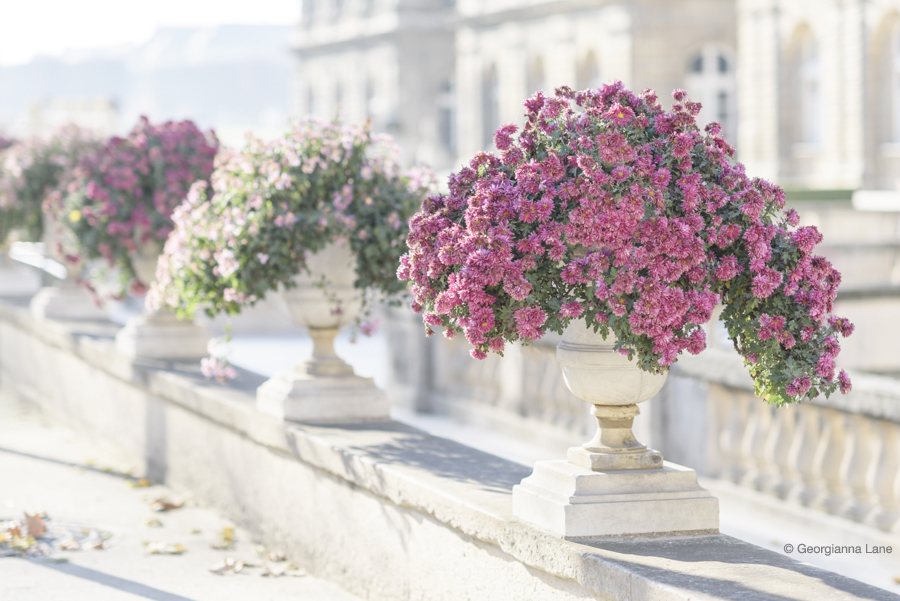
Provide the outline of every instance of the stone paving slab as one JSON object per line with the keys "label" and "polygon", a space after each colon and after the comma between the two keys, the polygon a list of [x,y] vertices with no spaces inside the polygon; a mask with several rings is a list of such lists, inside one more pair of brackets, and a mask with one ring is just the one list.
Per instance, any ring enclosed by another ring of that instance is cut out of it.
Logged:
{"label": "stone paving slab", "polygon": [[[152,599],[159,601],[283,601],[291,600],[348,601],[358,599],[333,584],[307,576],[262,577],[263,568],[246,568],[237,574],[222,576],[209,573],[209,568],[229,557],[250,562],[261,562],[249,533],[237,528],[234,550],[212,550],[221,529],[232,524],[215,511],[189,503],[183,508],[161,513],[151,511],[150,502],[161,494],[177,501],[180,495],[161,486],[130,488],[120,472],[136,468],[139,463],[116,448],[48,420],[39,413],[3,397],[0,408],[0,520],[22,517],[22,511],[45,511],[51,520],[104,530],[113,534],[107,550],[56,552],[51,558],[0,558],[0,599],[15,601],[61,601],[65,600],[118,601]],[[181,556],[147,555],[143,541],[157,541],[182,544],[187,550]],[[150,519],[160,520],[162,527],[147,526]],[[280,570],[282,561],[271,565]]]}

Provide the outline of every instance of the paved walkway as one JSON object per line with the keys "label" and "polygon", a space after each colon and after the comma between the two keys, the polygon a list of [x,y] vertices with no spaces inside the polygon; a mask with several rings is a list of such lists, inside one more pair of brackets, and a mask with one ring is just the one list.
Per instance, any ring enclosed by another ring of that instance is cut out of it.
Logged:
{"label": "paved walkway", "polygon": [[[85,435],[49,422],[35,411],[0,398],[0,521],[21,518],[24,511],[47,513],[49,526],[64,524],[103,531],[112,535],[104,550],[55,551],[50,558],[0,557],[0,599],[12,601],[133,601],[144,599],[159,601],[271,601],[292,600],[350,601],[356,599],[333,584],[302,575],[262,576],[266,563],[274,573],[287,569],[289,561],[268,562],[260,556],[248,534],[235,528],[233,550],[212,549],[230,523],[215,511],[197,506],[188,499],[184,507],[161,513],[151,510],[151,503],[160,496],[179,503],[182,499],[163,487],[131,488],[129,479],[118,473],[134,467],[128,458]],[[234,575],[215,575],[208,570],[229,558],[261,566],[246,567]],[[144,542],[182,545],[186,551],[179,555],[150,555]]]}

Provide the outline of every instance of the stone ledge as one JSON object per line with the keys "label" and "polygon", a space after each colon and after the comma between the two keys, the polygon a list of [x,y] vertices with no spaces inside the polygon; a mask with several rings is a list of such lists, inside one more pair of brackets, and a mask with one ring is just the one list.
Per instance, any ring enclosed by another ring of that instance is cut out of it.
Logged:
{"label": "stone ledge", "polygon": [[150,475],[194,492],[202,501],[219,506],[269,544],[282,544],[313,574],[335,580],[350,591],[387,599],[428,598],[443,599],[588,598],[643,599],[900,598],[878,589],[721,535],[675,539],[604,540],[586,544],[563,541],[513,519],[510,489],[531,471],[518,465],[398,423],[316,426],[285,424],[254,410],[255,388],[264,378],[244,371],[229,386],[209,383],[200,376],[196,364],[160,361],[136,363],[114,352],[114,326],[100,322],[35,322],[24,307],[0,302],[0,372],[4,392],[24,396],[112,440],[146,461]]}

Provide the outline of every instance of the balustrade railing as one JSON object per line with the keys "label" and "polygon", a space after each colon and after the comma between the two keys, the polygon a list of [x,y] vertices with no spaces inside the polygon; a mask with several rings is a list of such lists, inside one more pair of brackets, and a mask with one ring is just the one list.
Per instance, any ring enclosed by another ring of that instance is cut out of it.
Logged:
{"label": "balustrade railing", "polygon": [[[900,379],[855,373],[852,393],[776,409],[753,395],[750,379],[738,355],[720,348],[709,349],[697,357],[684,357],[676,364],[662,393],[642,407],[644,414],[634,422],[637,438],[662,451],[667,459],[697,469],[702,475],[720,478],[795,503],[900,534]],[[391,349],[395,354],[392,392],[412,409],[431,411],[505,429],[510,433],[563,445],[578,445],[597,426],[588,413],[589,406],[567,391],[555,358],[556,341],[552,337],[528,347],[510,346],[503,358],[492,355],[480,362],[470,358],[465,340],[425,339],[415,317],[398,311],[387,327]]]}

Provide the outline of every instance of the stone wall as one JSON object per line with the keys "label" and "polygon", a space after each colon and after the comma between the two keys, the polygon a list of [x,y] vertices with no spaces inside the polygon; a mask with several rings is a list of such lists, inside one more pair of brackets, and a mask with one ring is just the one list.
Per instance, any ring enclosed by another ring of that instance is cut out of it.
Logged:
{"label": "stone wall", "polygon": [[0,302],[0,392],[35,402],[50,412],[115,443],[145,461],[149,478],[192,493],[199,502],[217,506],[266,545],[283,549],[303,569],[368,599],[402,600],[421,599],[588,599],[645,600],[813,598],[898,598],[889,593],[721,535],[667,539],[601,540],[585,545],[552,537],[512,518],[510,488],[528,474],[528,469],[392,421],[326,426],[286,424],[256,411],[253,400],[262,377],[244,372],[230,385],[217,385],[198,377],[196,365],[163,361],[136,363],[115,352],[112,337],[117,327],[107,322],[32,321],[25,307]]}

